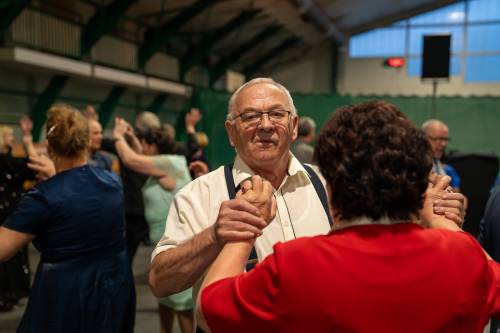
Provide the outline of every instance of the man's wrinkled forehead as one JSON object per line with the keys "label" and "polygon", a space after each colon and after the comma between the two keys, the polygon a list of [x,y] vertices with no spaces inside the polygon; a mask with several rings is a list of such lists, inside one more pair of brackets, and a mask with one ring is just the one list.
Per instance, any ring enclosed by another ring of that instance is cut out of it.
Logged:
{"label": "man's wrinkled forehead", "polygon": [[236,110],[240,110],[248,108],[252,108],[252,104],[253,105],[259,104],[260,101],[269,103],[274,106],[279,106],[289,108],[288,101],[287,97],[283,91],[277,87],[269,83],[257,83],[247,87],[238,94],[235,102]]}

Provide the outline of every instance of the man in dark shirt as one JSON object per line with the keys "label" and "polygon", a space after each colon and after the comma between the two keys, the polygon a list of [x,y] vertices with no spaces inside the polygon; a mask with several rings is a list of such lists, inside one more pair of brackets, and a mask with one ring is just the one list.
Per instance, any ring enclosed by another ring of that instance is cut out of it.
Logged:
{"label": "man in dark shirt", "polygon": [[[127,247],[131,264],[141,241],[147,240],[149,232],[147,223],[144,216],[144,204],[141,190],[148,176],[136,172],[126,167],[123,162],[119,158],[120,170],[120,174],[122,181],[124,193],[124,204],[125,210]],[[142,112],[136,117],[135,126],[137,135],[140,136],[146,131],[154,127],[159,128],[160,124],[159,118],[154,114],[150,112]],[[101,149],[114,154],[118,156],[116,152],[115,143],[113,139],[103,138],[101,145]]]}
{"label": "man in dark shirt", "polygon": [[112,163],[111,158],[100,151],[103,137],[103,132],[101,124],[97,120],[89,119],[89,127],[90,149],[90,153],[89,164],[95,166],[111,171]]}

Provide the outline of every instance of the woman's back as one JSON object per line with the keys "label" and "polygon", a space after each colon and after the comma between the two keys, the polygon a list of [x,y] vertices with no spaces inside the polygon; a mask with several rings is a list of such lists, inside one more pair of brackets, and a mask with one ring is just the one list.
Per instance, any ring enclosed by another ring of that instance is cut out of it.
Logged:
{"label": "woman's back", "polygon": [[34,233],[38,236],[34,241],[35,246],[42,252],[43,259],[51,260],[60,260],[71,259],[96,253],[100,256],[107,254],[116,254],[124,249],[124,234],[123,191],[119,180],[117,176],[100,168],[88,166],[83,166],[63,172],[37,186],[38,191],[30,194],[31,199],[26,210],[37,216],[37,225],[32,221]]}
{"label": "woman's back", "polygon": [[142,189],[145,208],[145,217],[150,229],[150,238],[152,242],[157,243],[161,238],[165,230],[165,224],[172,200],[176,192],[191,181],[186,159],[183,155],[171,155],[163,154],[152,157],[154,165],[176,180],[176,188],[171,191],[164,189],[155,177],[149,177]]}
{"label": "woman's back", "polygon": [[102,169],[86,165],[61,172],[45,182],[39,184],[23,198],[18,209],[6,222],[6,227],[18,231],[35,235],[34,245],[41,253],[41,261],[37,271],[29,304],[19,330],[23,332],[45,332],[128,331],[133,329],[135,306],[135,294],[130,266],[128,262],[125,246],[123,199],[122,187],[117,177],[111,173]]}
{"label": "woman's back", "polygon": [[[481,333],[488,320],[488,315],[500,306],[491,303],[499,289],[495,287],[493,268],[500,274],[500,269],[496,263],[489,266],[477,242],[470,235],[436,229],[426,230],[413,223],[403,223],[392,225],[371,225],[355,226],[334,232],[330,235],[301,238],[275,247],[275,253],[245,276],[235,281],[222,280],[207,287],[203,295],[210,303],[202,302],[208,323],[213,332],[234,331],[233,322],[242,328],[240,332],[264,331],[285,332],[377,332],[391,333],[406,332],[442,333],[446,332]],[[237,297],[230,297],[226,292],[231,289],[240,291]]]}

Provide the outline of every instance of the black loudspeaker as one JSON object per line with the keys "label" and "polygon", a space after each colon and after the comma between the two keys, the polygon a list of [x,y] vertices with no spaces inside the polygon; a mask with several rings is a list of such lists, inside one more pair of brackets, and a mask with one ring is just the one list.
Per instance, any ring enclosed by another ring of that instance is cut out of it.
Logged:
{"label": "black loudspeaker", "polygon": [[430,79],[449,78],[450,68],[450,55],[451,35],[425,35],[423,38],[423,51],[422,66],[421,79]]}
{"label": "black loudspeaker", "polygon": [[460,191],[468,198],[468,206],[463,229],[471,234],[477,238],[479,231],[479,224],[483,216],[486,203],[489,197],[491,188],[493,186],[499,170],[499,160],[496,155],[480,154],[456,154],[446,157],[445,162],[455,168],[461,179]]}

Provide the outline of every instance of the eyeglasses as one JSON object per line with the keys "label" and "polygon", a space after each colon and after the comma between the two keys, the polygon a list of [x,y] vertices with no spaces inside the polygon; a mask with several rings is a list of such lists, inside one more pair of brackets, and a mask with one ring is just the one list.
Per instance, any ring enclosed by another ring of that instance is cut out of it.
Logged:
{"label": "eyeglasses", "polygon": [[269,120],[276,124],[285,124],[288,120],[291,111],[278,109],[279,110],[261,111],[250,111],[244,112],[234,117],[230,120],[234,120],[240,118],[243,124],[248,127],[256,125],[262,121],[264,115],[267,114]]}
{"label": "eyeglasses", "polygon": [[432,141],[438,141],[447,143],[451,141],[451,138],[447,137],[433,137],[429,136],[428,138]]}

